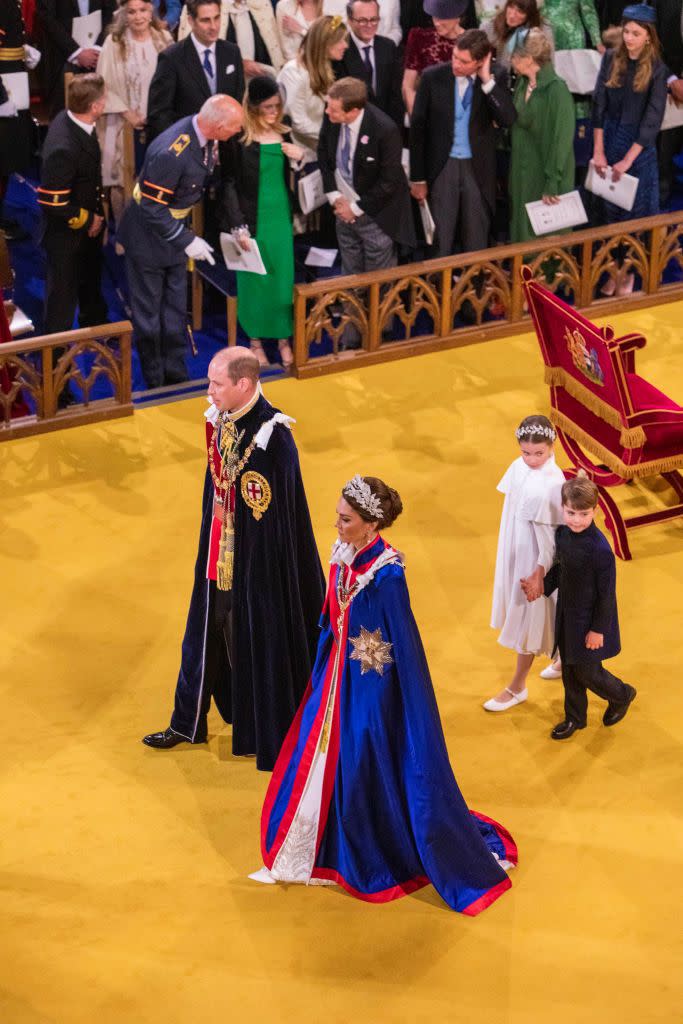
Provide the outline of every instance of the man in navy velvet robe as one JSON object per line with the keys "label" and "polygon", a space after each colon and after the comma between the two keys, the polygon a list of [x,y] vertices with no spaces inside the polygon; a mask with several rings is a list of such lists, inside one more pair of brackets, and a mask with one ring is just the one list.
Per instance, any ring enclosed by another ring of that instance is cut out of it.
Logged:
{"label": "man in navy velvet robe", "polygon": [[[256,755],[258,769],[271,771],[309,679],[318,639],[318,622],[324,594],[324,581],[301,476],[297,451],[290,428],[291,419],[272,407],[260,391],[258,359],[246,348],[220,350],[209,365],[209,397],[213,404],[207,414],[207,448],[209,463],[206,471],[201,529],[194,586],[182,648],[182,658],[170,728],[144,737],[143,743],[158,749],[168,749],[182,742],[201,743],[207,741],[207,717],[212,695],[223,719],[233,725],[233,754]],[[230,588],[218,567],[224,500],[229,500],[234,519],[234,566]],[[222,461],[231,455],[237,465],[234,486],[227,491],[220,489]]]}

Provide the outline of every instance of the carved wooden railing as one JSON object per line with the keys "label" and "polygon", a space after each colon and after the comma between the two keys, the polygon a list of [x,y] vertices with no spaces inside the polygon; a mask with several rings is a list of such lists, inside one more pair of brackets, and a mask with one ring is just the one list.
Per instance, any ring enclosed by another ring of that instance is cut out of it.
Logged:
{"label": "carved wooden railing", "polygon": [[[538,280],[570,303],[597,316],[683,298],[683,211],[582,231],[358,275],[332,278],[295,287],[294,356],[296,376],[305,377],[524,332],[533,328],[523,301],[520,270],[527,263]],[[601,290],[629,272],[635,275],[634,291],[628,296],[605,297]],[[361,337],[361,349],[342,351],[343,334],[351,328]],[[322,341],[330,351],[315,352]],[[396,341],[397,330],[405,336]]]}
{"label": "carved wooden railing", "polygon": [[[7,369],[10,382],[7,390],[0,389],[0,441],[14,438],[131,414],[133,410],[131,394],[131,349],[132,325],[128,320],[122,322],[16,341],[0,345],[0,371]],[[63,408],[62,398],[71,390],[71,384],[77,385],[83,398]],[[102,378],[106,380],[111,394],[105,397],[93,397],[94,384]],[[11,418],[12,407],[18,399],[32,410],[28,415]]]}

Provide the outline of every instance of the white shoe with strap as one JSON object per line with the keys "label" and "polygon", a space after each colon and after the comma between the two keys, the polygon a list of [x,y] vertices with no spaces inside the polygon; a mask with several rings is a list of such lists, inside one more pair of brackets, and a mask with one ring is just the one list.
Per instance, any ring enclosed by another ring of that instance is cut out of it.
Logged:
{"label": "white shoe with strap", "polygon": [[504,691],[511,695],[511,700],[503,702],[493,698],[490,699],[483,704],[483,708],[488,711],[495,712],[500,712],[508,710],[515,706],[527,700],[528,692],[526,688],[522,691],[518,693],[513,692],[508,686]]}

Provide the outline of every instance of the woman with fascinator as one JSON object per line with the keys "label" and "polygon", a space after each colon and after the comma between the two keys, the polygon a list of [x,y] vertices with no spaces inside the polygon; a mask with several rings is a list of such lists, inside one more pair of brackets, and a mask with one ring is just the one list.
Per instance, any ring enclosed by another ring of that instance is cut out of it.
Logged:
{"label": "woman with fascinator", "polygon": [[289,340],[293,330],[294,255],[292,233],[292,167],[297,166],[305,154],[303,149],[289,141],[290,123],[284,116],[282,99],[276,80],[267,74],[249,79],[243,102],[244,130],[240,137],[232,139],[227,143],[229,156],[224,183],[222,229],[232,232],[240,246],[249,251],[252,236],[257,240],[266,271],[263,275],[237,271],[237,313],[241,326],[250,339],[250,346],[262,366],[269,365],[261,339],[277,339],[281,360],[286,370],[293,364],[293,355]]}
{"label": "woman with fascinator", "polygon": [[378,532],[391,526],[403,509],[399,494],[376,477],[355,476],[343,489],[336,508],[338,539],[333,547],[328,585],[321,621],[322,630],[311,680],[278,758],[262,810],[261,839],[264,867],[249,877],[265,883],[339,884],[356,898],[375,903],[391,901],[431,883],[451,908],[474,917],[511,886],[505,870],[517,863],[516,845],[505,829],[483,815],[468,810],[452,773],[422,642],[410,607],[403,558]]}

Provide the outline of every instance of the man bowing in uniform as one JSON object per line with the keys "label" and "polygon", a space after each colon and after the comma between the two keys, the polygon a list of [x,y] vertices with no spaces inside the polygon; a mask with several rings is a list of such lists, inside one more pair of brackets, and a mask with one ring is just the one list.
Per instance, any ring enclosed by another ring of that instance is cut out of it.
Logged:
{"label": "man bowing in uniform", "polygon": [[148,148],[132,199],[124,211],[117,237],[126,254],[126,267],[136,344],[147,386],[153,388],[182,382],[189,379],[184,358],[187,320],[187,257],[214,263],[211,246],[192,232],[185,222],[192,207],[199,201],[216,165],[218,142],[228,140],[242,128],[242,107],[234,98],[218,94],[207,99],[197,115],[179,120],[154,140]]}
{"label": "man bowing in uniform", "polygon": [[324,594],[324,580],[314,538],[290,418],[273,408],[260,391],[258,359],[247,348],[239,347],[220,350],[209,365],[209,400],[206,430],[208,460],[195,580],[182,648],[182,656],[170,728],[144,737],[143,743],[164,750],[183,742],[207,742],[207,717],[212,695],[223,719],[233,724],[232,743],[235,755],[256,755],[258,769],[272,771],[281,746],[309,680],[318,638],[318,622]]}

